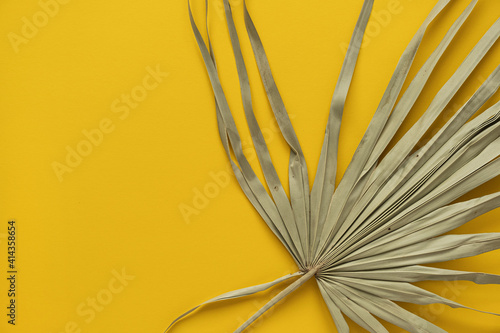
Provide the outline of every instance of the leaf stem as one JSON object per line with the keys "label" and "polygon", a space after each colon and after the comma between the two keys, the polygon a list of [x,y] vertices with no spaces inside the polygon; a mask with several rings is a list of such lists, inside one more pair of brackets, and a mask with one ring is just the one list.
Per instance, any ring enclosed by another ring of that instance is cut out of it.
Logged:
{"label": "leaf stem", "polygon": [[233,333],[241,333],[256,320],[267,311],[279,302],[297,289],[314,276],[319,270],[320,266],[316,266],[310,270],[300,278],[291,284],[272,299],[263,307],[250,318]]}

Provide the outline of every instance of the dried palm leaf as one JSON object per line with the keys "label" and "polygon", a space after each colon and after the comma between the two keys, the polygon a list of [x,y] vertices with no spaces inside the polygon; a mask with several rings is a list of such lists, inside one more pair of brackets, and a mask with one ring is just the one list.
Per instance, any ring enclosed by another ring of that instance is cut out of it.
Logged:
{"label": "dried palm leaf", "polygon": [[[290,148],[289,173],[290,198],[286,193],[273,164],[264,138],[253,112],[249,81],[229,3],[224,0],[227,25],[235,57],[245,115],[254,145],[265,179],[265,185],[259,180],[243,152],[242,142],[220,83],[210,39],[206,45],[189,9],[191,24],[208,72],[215,96],[219,134],[237,180],[247,197],[296,262],[300,271],[269,283],[226,293],[200,305],[250,295],[267,289],[289,279],[299,277],[234,332],[241,332],[266,311],[310,279],[315,278],[339,332],[350,332],[345,315],[370,332],[388,332],[375,316],[411,332],[445,332],[442,329],[400,307],[394,301],[422,304],[440,303],[456,308],[470,308],[417,287],[410,283],[427,280],[466,280],[481,284],[500,284],[500,275],[458,271],[427,267],[422,265],[473,256],[500,248],[500,234],[442,235],[489,211],[500,207],[500,192],[463,202],[451,203],[466,193],[500,174],[500,101],[470,120],[500,87],[500,66],[496,68],[476,92],[436,134],[423,147],[418,148],[419,143],[437,118],[500,36],[500,19],[488,30],[449,80],[444,84],[422,116],[392,148],[387,148],[418,98],[443,54],[476,5],[477,0],[471,1],[418,72],[405,92],[398,98],[428,26],[451,1],[439,0],[404,51],[379,105],[342,179],[336,189],[337,157],[341,120],[363,37],[373,5],[374,0],[365,0],[351,40],[333,96],[317,172],[311,191],[304,155],[275,82],[261,41],[245,4],[244,15],[247,31],[266,93],[283,137]],[[178,317],[170,327],[199,306]]]}

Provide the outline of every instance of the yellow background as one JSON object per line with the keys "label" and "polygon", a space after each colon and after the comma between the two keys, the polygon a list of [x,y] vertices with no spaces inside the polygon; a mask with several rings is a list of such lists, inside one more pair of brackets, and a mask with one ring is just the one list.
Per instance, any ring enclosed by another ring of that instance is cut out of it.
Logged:
{"label": "yellow background", "polygon": [[[266,282],[297,270],[288,254],[264,224],[233,179],[214,188],[213,173],[227,172],[228,165],[217,132],[213,98],[204,66],[190,27],[186,0],[98,1],[68,1],[16,52],[8,36],[21,35],[24,16],[29,20],[42,9],[36,0],[3,0],[0,5],[0,185],[0,234],[5,234],[9,218],[18,223],[18,322],[14,328],[6,324],[5,238],[0,245],[1,278],[0,283],[1,332],[63,333],[73,321],[82,332],[163,332],[173,318],[198,303],[227,291]],[[332,93],[343,59],[343,48],[349,40],[363,1],[327,1],[251,0],[248,4],[270,60],[271,66],[305,153],[312,182],[322,142]],[[436,1],[380,0],[375,2],[374,13],[390,13],[388,21],[373,15],[348,98],[341,136],[339,169],[343,172],[381,97],[401,53]],[[248,332],[335,332],[334,324],[314,282],[310,282],[250,328]],[[435,71],[404,128],[416,120],[474,45],[500,14],[500,1],[481,0]],[[171,332],[232,332],[280,289],[276,288],[255,297],[209,306],[176,326]],[[269,144],[282,178],[286,179],[288,151],[272,124],[270,111],[244,29],[241,0],[233,0],[235,18],[250,76],[257,118],[268,133]],[[249,146],[248,131],[244,122],[234,63],[223,16],[222,0],[210,1],[210,28],[225,90],[242,134]],[[441,306],[404,306],[451,332],[500,332],[500,318],[465,310],[455,310]],[[448,284],[435,282],[418,284],[472,307],[500,312],[500,286],[477,286],[471,283]],[[67,145],[74,149],[85,137],[82,131],[96,129],[104,118],[112,121],[114,130],[60,182],[53,169],[53,162],[65,163]],[[151,67],[170,73],[124,120],[112,109],[113,102],[139,85]],[[409,77],[413,76],[469,1],[455,0],[429,29]],[[135,277],[88,323],[76,310],[90,298],[105,294],[115,270]],[[498,64],[500,49],[498,42],[461,90],[440,122],[450,117],[457,104],[464,102]],[[446,268],[500,273],[500,252],[495,252],[439,265]],[[456,231],[460,233],[500,231],[500,211],[490,213]],[[196,191],[203,191],[207,185],[216,193],[186,220],[179,209],[193,205]],[[191,1],[198,24],[204,25],[204,1]],[[499,178],[473,192],[475,196],[500,190]],[[390,332],[403,331],[389,324]],[[363,331],[353,324],[353,332]],[[499,99],[498,93],[488,105]]]}

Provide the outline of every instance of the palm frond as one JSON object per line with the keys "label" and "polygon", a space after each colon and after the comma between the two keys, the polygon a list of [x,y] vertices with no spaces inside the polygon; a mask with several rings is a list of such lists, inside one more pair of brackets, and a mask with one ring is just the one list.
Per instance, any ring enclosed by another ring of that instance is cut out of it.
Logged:
{"label": "palm frond", "polygon": [[[500,87],[500,66],[496,68],[472,96],[430,140],[420,147],[420,143],[433,124],[500,36],[500,19],[494,23],[436,95],[424,113],[392,148],[388,148],[419,97],[444,53],[479,1],[471,1],[420,69],[404,92],[403,86],[428,27],[452,0],[439,0],[424,21],[404,51],[377,109],[337,188],[337,158],[341,121],[365,30],[373,7],[373,0],[364,1],[333,95],[318,167],[311,191],[304,155],[272,73],[262,42],[245,4],[243,9],[246,28],[266,94],[283,137],[290,149],[289,170],[289,198],[280,180],[253,110],[249,79],[229,1],[223,0],[227,25],[236,63],[245,115],[266,184],[257,177],[242,149],[242,142],[221,85],[210,39],[207,46],[189,10],[191,24],[205,64],[215,97],[219,134],[235,175],[245,194],[266,223],[294,259],[300,271],[269,283],[224,294],[202,304],[246,296],[272,287],[292,278],[299,277],[234,332],[242,332],[266,311],[314,276],[339,332],[350,332],[345,315],[370,332],[388,332],[376,317],[412,332],[445,332],[440,328],[406,310],[393,302],[424,304],[440,303],[455,308],[470,308],[415,286],[413,282],[432,280],[463,280],[483,284],[500,284],[500,275],[440,269],[422,265],[473,256],[500,248],[500,234],[442,235],[500,206],[500,192],[457,203],[453,201],[500,174],[500,102],[477,114]],[[195,310],[198,306],[177,318],[172,325]]]}

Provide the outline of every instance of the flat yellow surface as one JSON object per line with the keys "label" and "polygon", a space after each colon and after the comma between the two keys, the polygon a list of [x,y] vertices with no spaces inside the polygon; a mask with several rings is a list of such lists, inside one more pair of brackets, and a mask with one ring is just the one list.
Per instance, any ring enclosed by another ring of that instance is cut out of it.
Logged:
{"label": "flat yellow surface", "polygon": [[[189,24],[186,0],[124,1],[60,1],[56,7],[53,0],[5,0],[0,2],[0,179],[0,289],[0,332],[78,333],[119,332],[162,333],[173,318],[193,306],[226,291],[267,282],[297,270],[289,255],[261,220],[228,171],[228,163],[218,137],[213,97],[206,72]],[[248,5],[269,57],[271,67],[305,153],[312,182],[320,152],[331,96],[362,1],[330,1],[248,0]],[[371,118],[403,50],[437,0],[377,0],[347,102],[341,136],[339,169],[342,174]],[[314,282],[310,282],[250,328],[248,332],[335,332],[335,326]],[[415,121],[474,45],[500,15],[499,0],[481,0],[435,71],[404,128]],[[277,288],[257,296],[207,307],[176,326],[171,332],[231,332],[281,289]],[[245,31],[242,14],[242,0],[232,0],[235,18],[250,76],[256,113],[283,181],[287,174],[288,151],[274,124]],[[222,0],[209,1],[211,33],[224,87],[247,147],[251,145],[243,115],[235,66],[223,15]],[[467,310],[455,310],[442,306],[404,306],[451,332],[500,332],[500,318]],[[478,286],[466,282],[448,283],[433,282],[420,285],[456,301],[485,310],[500,312],[500,286]],[[409,77],[413,76],[469,1],[455,0],[429,28]],[[12,218],[17,222],[17,245],[16,326],[7,325],[7,222]],[[497,43],[438,121],[443,123],[478,87],[499,63],[500,47]],[[500,273],[500,252],[438,265],[447,268]],[[459,229],[458,233],[500,232],[500,211],[496,210]],[[476,196],[500,190],[500,179],[496,179],[472,193]],[[191,1],[198,24],[204,25],[204,0]],[[248,148],[251,163],[257,168],[257,160]],[[388,323],[389,332],[403,332]],[[363,332],[354,323],[352,332]],[[498,92],[488,105],[499,99]]]}

